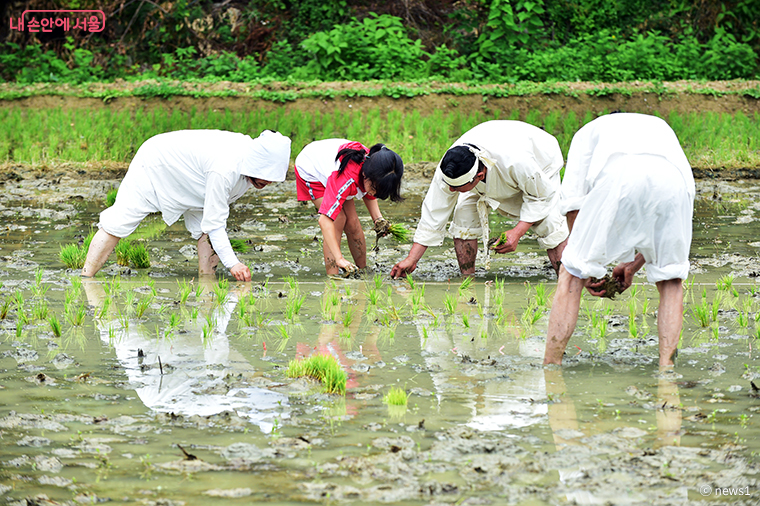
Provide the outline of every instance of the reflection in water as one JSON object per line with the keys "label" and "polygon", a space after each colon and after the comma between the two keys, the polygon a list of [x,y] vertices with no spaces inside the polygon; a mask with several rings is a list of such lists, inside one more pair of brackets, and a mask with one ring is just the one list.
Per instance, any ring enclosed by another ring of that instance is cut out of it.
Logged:
{"label": "reflection in water", "polygon": [[[113,348],[138,396],[146,407],[158,412],[190,416],[209,416],[231,411],[257,425],[266,433],[271,432],[275,416],[280,419],[289,417],[281,411],[287,407],[288,399],[286,395],[248,385],[256,371],[244,357],[231,348],[226,330],[238,300],[238,294],[230,293],[223,304],[205,308],[210,311],[208,320],[198,317],[175,335],[162,337],[150,334],[141,326],[130,323],[129,328],[119,327],[118,321],[97,321],[101,339]],[[89,303],[97,308],[102,308],[106,295],[101,283],[87,280],[83,283]],[[214,330],[204,339],[203,321],[215,322]],[[118,328],[112,339],[109,335],[110,328]]]}
{"label": "reflection in water", "polygon": [[[543,369],[548,400],[548,418],[557,451],[569,455],[569,451],[575,455],[591,450],[598,444],[592,436],[591,432],[619,434],[623,437],[638,437],[645,434],[641,431],[623,426],[611,431],[609,426],[600,422],[593,424],[587,423],[594,418],[584,417],[584,428],[581,430],[574,400],[568,392],[562,369],[550,366]],[[578,462],[578,458],[568,459],[572,465],[558,469],[560,482],[568,488],[566,496],[568,501],[575,504],[608,504],[612,500],[616,504],[638,504],[646,500],[645,495],[631,492],[622,475],[620,483],[613,483],[605,490],[588,490],[583,487],[584,479],[593,474],[598,462]],[[660,372],[658,384],[657,408],[656,412],[657,432],[656,447],[663,446],[676,445],[680,444],[681,420],[680,400],[677,385],[673,380],[668,378],[672,370],[666,369]],[[670,498],[686,501],[688,497],[688,489],[682,486],[674,489],[670,494]]]}

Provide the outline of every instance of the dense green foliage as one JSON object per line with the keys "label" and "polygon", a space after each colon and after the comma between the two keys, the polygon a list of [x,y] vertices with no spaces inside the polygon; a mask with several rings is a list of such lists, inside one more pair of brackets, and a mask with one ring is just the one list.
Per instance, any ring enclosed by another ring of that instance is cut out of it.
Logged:
{"label": "dense green foliage", "polygon": [[41,0],[29,0],[5,9],[6,17],[18,18],[24,8],[97,8],[105,11],[107,20],[104,32],[55,31],[45,34],[4,30],[0,50],[0,77],[21,83],[52,82],[82,83],[105,80],[155,78],[247,81],[260,80],[425,80],[491,82],[591,80],[599,81],[754,78],[759,75],[760,33],[756,0],[555,0],[390,0],[380,3],[364,0],[257,0],[215,3],[210,0],[179,0],[173,3]]}
{"label": "dense green foliage", "polygon": [[[439,109],[424,117],[418,110],[406,113],[394,109],[384,115],[378,107],[363,113],[337,109],[332,114],[312,113],[278,107],[270,112],[259,109],[243,112],[208,110],[149,110],[124,111],[76,109],[72,110],[0,109],[0,162],[16,162],[41,164],[62,162],[130,161],[143,141],[161,132],[189,128],[207,128],[246,132],[254,136],[267,127],[291,136],[293,156],[314,139],[340,137],[355,139],[369,145],[382,142],[398,152],[406,163],[437,160],[461,133],[484,121],[495,119],[518,119],[543,128],[557,138],[565,157],[572,137],[581,126],[595,118],[591,111],[580,117],[571,111],[563,114],[556,111],[544,115],[535,109],[521,116],[516,109],[509,114],[487,113],[482,110],[444,112]],[[672,113],[666,118],[678,136],[692,165],[701,168],[740,168],[760,166],[760,115],[700,113],[696,112],[684,116]],[[132,238],[144,238],[160,232],[166,226],[159,219],[154,227],[141,226]]]}

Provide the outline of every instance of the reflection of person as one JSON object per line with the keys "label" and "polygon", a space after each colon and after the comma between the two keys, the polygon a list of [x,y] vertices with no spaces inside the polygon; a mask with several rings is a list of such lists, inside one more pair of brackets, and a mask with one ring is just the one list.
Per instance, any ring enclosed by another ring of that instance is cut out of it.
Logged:
{"label": "reflection of person", "polygon": [[[350,142],[339,146],[336,155],[329,155],[333,161],[339,162],[338,166],[328,177],[319,207],[319,224],[322,230],[325,247],[325,261],[328,274],[336,273],[341,269],[352,271],[356,267],[343,257],[340,246],[340,242],[344,226],[357,214],[352,199],[367,196],[384,200],[388,198],[395,202],[401,201],[400,188],[404,167],[399,155],[379,143],[368,149],[359,142]],[[354,224],[360,228],[353,237],[349,237],[349,246],[355,261],[365,263],[360,268],[366,266],[366,246],[360,225]],[[382,218],[375,204],[367,206],[374,221]],[[309,199],[307,186],[305,196],[302,187],[307,185],[299,183],[298,200]],[[304,166],[304,170],[313,174],[320,171],[305,168],[307,164],[305,157],[300,159]],[[323,146],[314,146],[315,155],[322,157]],[[321,165],[330,161],[326,156],[317,163]],[[308,159],[313,156],[310,150]],[[298,165],[298,172],[303,168]]]}
{"label": "reflection of person", "polygon": [[553,136],[534,126],[518,121],[489,121],[476,126],[461,136],[445,154],[439,165],[422,206],[420,222],[417,227],[412,248],[406,258],[394,266],[391,272],[391,277],[400,277],[415,270],[418,262],[428,247],[443,244],[444,228],[453,210],[453,219],[449,230],[454,238],[454,246],[462,275],[474,274],[478,238],[482,236],[486,248],[489,238],[488,215],[489,207],[503,214],[519,219],[517,225],[504,233],[504,237],[493,249],[498,253],[515,252],[519,239],[530,229],[537,235],[539,245],[546,250],[552,265],[556,271],[568,233],[566,224],[557,207],[559,201],[560,171],[563,164],[562,154],[557,141]]}
{"label": "reflection of person", "polygon": [[689,269],[689,254],[695,186],[690,166],[673,131],[663,119],[639,114],[613,114],[596,119],[577,132],[572,141],[562,188],[562,212],[567,214],[571,232],[562,260],[558,283],[550,316],[544,364],[560,364],[565,348],[576,325],[583,285],[595,296],[605,295],[602,282],[592,283],[590,277],[604,277],[607,263],[620,262],[612,272],[623,291],[632,285],[632,276],[646,263],[648,280],[655,283],[661,296],[658,315],[659,361],[662,366],[673,365],[682,326],[683,300],[682,279],[686,279]]}
{"label": "reflection of person", "polygon": [[[265,432],[271,432],[275,417],[288,416],[279,411],[288,404],[287,396],[264,388],[249,386],[248,381],[256,372],[255,368],[231,346],[226,331],[239,296],[231,291],[224,304],[214,306],[207,319],[202,318],[186,325],[185,332],[159,339],[145,331],[140,325],[134,324],[118,329],[118,322],[98,321],[101,339],[112,348],[141,402],[148,408],[156,412],[181,414],[187,416],[210,416],[229,410],[257,425]],[[106,295],[101,284],[93,280],[86,280],[83,284],[89,303],[96,307],[101,306]],[[212,332],[204,339],[202,328],[203,324],[213,326]],[[213,286],[213,279],[206,275],[199,282]],[[113,338],[109,337],[109,325],[117,327]],[[238,382],[229,378],[242,378]]]}
{"label": "reflection of person", "polygon": [[[297,197],[299,201],[312,201],[317,211],[321,208],[328,180],[332,174],[339,170],[340,165],[337,157],[340,150],[346,148],[367,151],[362,145],[345,139],[327,139],[309,143],[300,153],[295,161],[295,170],[297,185]],[[364,232],[356,210],[354,199],[362,199],[374,223],[383,219],[375,196],[366,193],[364,183],[357,178],[356,195],[347,195],[343,203],[342,210],[335,214],[333,228],[338,242],[345,231],[350,252],[357,267],[366,268],[366,244]],[[335,258],[327,242],[323,240],[323,251],[327,274],[334,275],[340,273]],[[362,171],[365,178],[371,181],[375,173],[368,166]]]}
{"label": "reflection of person", "polygon": [[139,148],[120,187],[115,204],[101,213],[98,231],[91,242],[82,275],[92,277],[99,271],[120,239],[131,234],[148,214],[161,211],[164,221],[170,226],[183,215],[187,229],[198,242],[199,274],[212,274],[220,259],[238,281],[250,281],[250,270],[235,256],[226,232],[229,205],[241,197],[250,186],[260,189],[275,181],[284,181],[290,157],[290,139],[278,133],[266,130],[255,140],[244,134],[215,130],[183,130],[156,135],[148,140]]}

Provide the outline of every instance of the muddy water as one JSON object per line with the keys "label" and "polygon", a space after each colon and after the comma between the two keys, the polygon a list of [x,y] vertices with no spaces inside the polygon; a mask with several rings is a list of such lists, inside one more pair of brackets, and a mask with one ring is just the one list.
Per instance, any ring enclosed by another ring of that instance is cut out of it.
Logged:
{"label": "muddy water", "polygon": [[[409,249],[384,238],[369,259],[374,272],[361,281],[326,279],[313,208],[295,203],[291,184],[269,187],[234,206],[229,235],[251,241],[253,250],[240,256],[254,268],[254,282],[248,285],[197,279],[192,244],[180,223],[161,231],[157,219],[146,223],[153,267],[138,270],[109,265],[95,281],[82,283],[57,260],[60,244],[77,241],[97,219],[107,182],[37,182],[7,183],[0,200],[5,225],[0,240],[0,304],[7,301],[7,314],[0,321],[0,491],[10,504],[15,504],[93,503],[192,504],[343,502],[418,504],[706,504],[721,501],[748,505],[760,502],[757,456],[760,451],[760,404],[750,382],[760,385],[757,330],[760,229],[757,222],[760,188],[748,183],[701,183],[697,202],[684,331],[675,373],[657,372],[656,290],[639,276],[636,289],[609,301],[584,297],[581,317],[562,368],[541,368],[553,274],[533,240],[524,239],[517,254],[491,259],[490,271],[480,265],[474,284],[462,287],[451,248],[430,248],[414,276],[415,286],[383,276]],[[349,374],[346,396],[327,395],[312,381],[286,377],[288,361],[321,352],[335,356]],[[413,226],[425,187],[411,186],[403,206],[381,205],[386,217]],[[383,399],[393,385],[409,394],[407,406],[388,406]],[[59,338],[46,319],[53,315],[62,323]],[[509,223],[494,215],[491,228],[498,232]],[[191,291],[183,301],[181,284],[187,282]]]}

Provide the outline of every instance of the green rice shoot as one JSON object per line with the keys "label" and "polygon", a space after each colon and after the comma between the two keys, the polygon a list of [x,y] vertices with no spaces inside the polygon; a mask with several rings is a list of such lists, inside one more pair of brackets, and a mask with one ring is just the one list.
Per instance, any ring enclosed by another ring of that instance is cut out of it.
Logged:
{"label": "green rice shoot", "polygon": [[232,248],[234,252],[239,253],[245,253],[250,250],[250,246],[246,240],[240,239],[230,239],[230,243]]}
{"label": "green rice shoot", "polygon": [[285,375],[290,378],[307,377],[314,379],[322,383],[324,392],[345,395],[346,389],[347,375],[338,362],[334,357],[328,354],[316,354],[304,359],[298,359],[290,361]]}
{"label": "green rice shoot", "polygon": [[390,234],[397,242],[402,243],[407,243],[411,242],[412,237],[412,233],[410,229],[406,225],[398,223],[391,223],[388,230]]}
{"label": "green rice shoot", "polygon": [[110,207],[114,205],[117,196],[118,190],[118,188],[112,188],[107,192],[105,200],[106,207]]}
{"label": "green rice shoot", "polygon": [[391,387],[387,394],[383,398],[383,403],[394,406],[406,406],[408,403],[408,396],[406,392],[403,388],[397,387]]}

